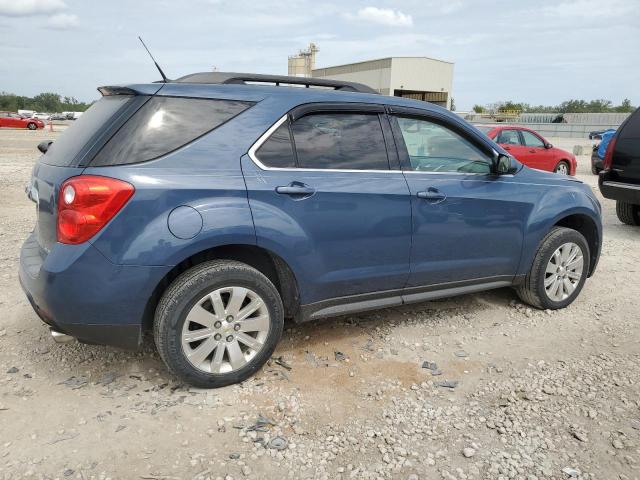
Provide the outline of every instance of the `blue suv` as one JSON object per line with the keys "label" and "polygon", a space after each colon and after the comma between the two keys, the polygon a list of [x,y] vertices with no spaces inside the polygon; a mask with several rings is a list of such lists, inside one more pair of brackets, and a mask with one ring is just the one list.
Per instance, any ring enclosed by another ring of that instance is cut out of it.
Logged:
{"label": "blue suv", "polygon": [[460,117],[429,103],[379,95],[364,85],[337,81],[215,72],[193,74],[174,81],[100,88],[103,97],[54,143],[44,141],[27,192],[37,207],[37,224],[21,251],[20,281],[36,313],[50,328],[55,339],[138,348],[145,331],[153,331],[158,352],[172,373],[193,386],[217,387],[245,380],[267,361],[281,336],[285,318],[301,322],[501,287],[514,287],[521,299],[536,308],[559,309],[572,303],[596,268],[602,244],[601,208],[590,188],[574,178],[528,169]]}

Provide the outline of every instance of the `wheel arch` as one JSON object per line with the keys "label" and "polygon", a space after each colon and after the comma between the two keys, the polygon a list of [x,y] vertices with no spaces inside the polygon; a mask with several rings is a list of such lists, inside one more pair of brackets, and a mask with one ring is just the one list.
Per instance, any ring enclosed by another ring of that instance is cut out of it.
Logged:
{"label": "wheel arch", "polygon": [[558,220],[553,226],[559,226],[576,230],[584,236],[589,246],[590,254],[589,277],[594,273],[598,258],[601,245],[601,240],[596,222],[587,214],[579,213],[573,213],[565,216]]}
{"label": "wheel arch", "polygon": [[[542,241],[552,228],[558,226],[574,229],[582,234],[587,241],[590,251],[589,277],[593,275],[597,266],[602,245],[602,229],[597,206],[594,200],[588,201],[587,196],[574,194],[560,196],[552,194],[545,196],[546,200],[528,220],[525,230],[522,255],[517,271],[517,278],[526,275],[529,271]],[[574,204],[573,208],[558,209],[558,205],[569,201]]]}
{"label": "wheel arch", "polygon": [[556,162],[555,166],[554,167],[554,172],[561,163],[565,163],[567,166],[570,175],[572,171],[572,163],[569,159],[564,157],[560,157]]}
{"label": "wheel arch", "polygon": [[295,275],[285,260],[276,254],[264,248],[248,244],[229,244],[218,246],[203,250],[189,256],[176,265],[158,282],[145,306],[142,323],[143,329],[148,330],[152,328],[156,308],[160,299],[167,288],[179,275],[193,267],[206,261],[217,259],[237,260],[256,269],[266,276],[274,285],[280,294],[282,299],[285,311],[285,318],[297,319],[299,315],[299,292],[298,283]]}

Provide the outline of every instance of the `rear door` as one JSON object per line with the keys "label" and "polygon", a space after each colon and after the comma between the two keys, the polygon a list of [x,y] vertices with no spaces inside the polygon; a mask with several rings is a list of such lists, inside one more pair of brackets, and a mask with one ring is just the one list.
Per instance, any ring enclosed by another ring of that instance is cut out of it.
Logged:
{"label": "rear door", "polygon": [[393,158],[388,157],[387,145],[392,141],[389,125],[381,106],[351,104],[319,105],[302,106],[281,119],[260,139],[242,161],[258,243],[284,258],[294,271],[300,287],[301,303],[308,304],[327,299],[386,290],[400,290],[408,278],[411,223],[409,192],[394,149],[389,149]]}
{"label": "rear door", "polygon": [[492,174],[492,159],[487,145],[448,119],[416,110],[392,107],[392,126],[402,165],[411,193],[413,228],[411,255],[411,271],[408,288],[439,285],[445,288],[475,284],[510,284],[516,272],[522,248],[522,228],[529,206],[519,198],[519,185],[502,181],[501,177]]}

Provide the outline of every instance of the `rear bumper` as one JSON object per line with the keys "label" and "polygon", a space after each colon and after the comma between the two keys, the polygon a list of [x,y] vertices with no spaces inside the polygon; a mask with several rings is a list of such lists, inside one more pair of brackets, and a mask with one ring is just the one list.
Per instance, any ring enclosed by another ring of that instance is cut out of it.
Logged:
{"label": "rear bumper", "polygon": [[170,267],[119,266],[110,262],[90,244],[66,245],[56,243],[48,254],[43,253],[33,233],[22,246],[19,277],[21,285],[36,314],[47,324],[58,331],[72,336],[85,343],[109,345],[127,349],[137,349],[141,345],[143,317],[146,305],[155,287]]}
{"label": "rear bumper", "polygon": [[599,175],[599,187],[602,194],[605,198],[621,201],[637,205],[640,205],[640,185],[620,182],[611,179],[611,171],[602,171]]}

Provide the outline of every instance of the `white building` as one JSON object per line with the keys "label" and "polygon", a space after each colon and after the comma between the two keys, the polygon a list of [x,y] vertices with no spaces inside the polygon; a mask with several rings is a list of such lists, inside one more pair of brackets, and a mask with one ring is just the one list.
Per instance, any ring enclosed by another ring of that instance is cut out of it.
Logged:
{"label": "white building", "polygon": [[447,108],[451,108],[451,100],[454,63],[425,57],[390,57],[380,59],[317,69],[312,70],[312,77],[358,82],[368,85],[383,95],[398,96],[431,102]]}

